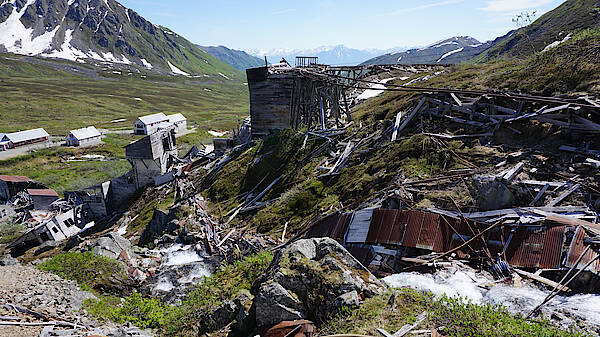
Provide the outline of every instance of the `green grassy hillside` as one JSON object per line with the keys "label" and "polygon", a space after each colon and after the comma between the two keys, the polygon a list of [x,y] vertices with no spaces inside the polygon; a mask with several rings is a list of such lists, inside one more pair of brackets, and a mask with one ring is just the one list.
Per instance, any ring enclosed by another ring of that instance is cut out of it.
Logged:
{"label": "green grassy hillside", "polygon": [[496,39],[490,48],[474,59],[477,61],[483,62],[500,57],[514,57],[521,58],[526,57],[541,51],[550,44],[556,41],[561,41],[569,34],[575,33],[584,29],[596,27],[600,25],[600,3],[596,0],[568,0],[555,9],[545,14],[528,26],[510,33],[503,37]]}
{"label": "green grassy hillside", "polygon": [[[3,121],[0,132],[10,132],[29,128],[44,127],[52,135],[65,135],[70,129],[83,127],[89,125],[110,129],[131,128],[134,121],[138,116],[157,112],[172,113],[183,113],[187,118],[190,126],[197,122],[201,127],[224,129],[232,127],[249,112],[248,91],[241,78],[226,79],[221,76],[194,78],[161,76],[148,73],[144,75],[137,74],[129,76],[127,72],[120,72],[105,71],[102,75],[108,78],[96,79],[85,76],[79,76],[22,61],[19,56],[4,54],[0,54],[0,115]],[[126,120],[118,123],[110,123],[120,119]]]}

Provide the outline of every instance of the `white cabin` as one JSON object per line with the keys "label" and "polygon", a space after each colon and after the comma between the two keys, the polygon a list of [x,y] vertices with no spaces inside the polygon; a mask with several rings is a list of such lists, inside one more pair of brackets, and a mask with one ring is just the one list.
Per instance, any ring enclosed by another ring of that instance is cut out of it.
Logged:
{"label": "white cabin", "polygon": [[180,113],[176,113],[178,114],[169,115],[167,116],[169,120],[169,122],[173,124],[175,127],[175,132],[178,133],[187,130],[187,120],[185,116]]}
{"label": "white cabin", "polygon": [[75,130],[71,130],[66,137],[66,145],[69,146],[82,146],[80,147],[96,145],[101,143],[101,139],[102,135],[93,125],[89,127]]}
{"label": "white cabin", "polygon": [[135,121],[134,126],[134,134],[139,135],[149,135],[154,133],[160,128],[165,126],[165,123],[169,123],[169,118],[163,113],[159,113],[140,117]]}

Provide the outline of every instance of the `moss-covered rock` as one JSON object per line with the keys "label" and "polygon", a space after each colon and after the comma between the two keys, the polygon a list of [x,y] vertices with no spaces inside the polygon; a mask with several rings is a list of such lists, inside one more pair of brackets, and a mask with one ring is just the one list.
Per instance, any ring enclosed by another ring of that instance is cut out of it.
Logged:
{"label": "moss-covered rock", "polygon": [[256,311],[256,322],[259,327],[268,327],[278,323],[283,320],[308,319],[317,322],[323,322],[343,309],[357,306],[361,300],[381,293],[386,288],[343,247],[337,242],[328,238],[299,240],[281,251],[276,256],[264,276],[256,282],[253,288],[256,298],[254,303]]}

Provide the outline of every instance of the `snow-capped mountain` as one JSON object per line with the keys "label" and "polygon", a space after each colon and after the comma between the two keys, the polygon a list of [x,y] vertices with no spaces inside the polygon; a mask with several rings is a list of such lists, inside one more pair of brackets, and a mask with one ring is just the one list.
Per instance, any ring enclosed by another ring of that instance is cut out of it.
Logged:
{"label": "snow-capped mountain", "polygon": [[362,64],[434,64],[438,63],[443,64],[453,64],[463,62],[482,52],[489,47],[490,42],[482,43],[474,38],[467,36],[458,36],[442,40],[425,47],[417,49],[411,49],[406,51],[400,52],[389,53],[376,57],[365,62]]}
{"label": "snow-capped mountain", "polygon": [[267,57],[268,61],[272,63],[278,62],[284,57],[289,63],[294,63],[296,56],[315,56],[319,57],[319,63],[333,65],[355,65],[382,54],[401,51],[409,48],[399,47],[386,50],[368,49],[355,49],[347,47],[343,45],[335,46],[324,46],[312,49],[297,49],[281,48],[269,50],[246,50],[251,55],[262,58]]}
{"label": "snow-capped mountain", "polygon": [[0,0],[0,52],[58,58],[82,62],[93,60],[135,65],[149,69],[162,70],[180,75],[220,73],[229,73],[234,69],[209,55],[182,37],[168,29],[151,23],[132,10],[113,0]]}

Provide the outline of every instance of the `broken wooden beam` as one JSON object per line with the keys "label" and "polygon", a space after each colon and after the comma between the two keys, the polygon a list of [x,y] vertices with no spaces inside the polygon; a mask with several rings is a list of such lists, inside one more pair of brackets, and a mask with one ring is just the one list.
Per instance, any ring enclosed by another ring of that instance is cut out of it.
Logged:
{"label": "broken wooden beam", "polygon": [[529,206],[534,207],[537,202],[541,199],[546,192],[550,186],[549,184],[545,184],[536,196],[532,201]]}
{"label": "broken wooden beam", "polygon": [[[551,287],[556,288],[560,287],[560,284],[554,281],[548,279],[536,274],[527,272],[516,268],[513,268],[514,271],[521,276],[524,277],[531,279]],[[570,292],[571,290],[570,288],[566,287],[565,286],[564,291]]]}
{"label": "broken wooden beam", "polygon": [[397,130],[396,136],[398,136],[409,124],[416,115],[420,112],[424,105],[427,101],[427,97],[423,97],[416,107],[413,110],[407,117],[402,124]]}
{"label": "broken wooden beam", "polygon": [[573,193],[578,190],[581,186],[580,184],[576,184],[568,189],[568,190],[559,195],[558,197],[549,202],[546,206],[547,207],[553,207],[557,205],[572,194]]}
{"label": "broken wooden beam", "polygon": [[504,182],[508,183],[512,182],[521,171],[524,168],[525,164],[524,162],[519,163],[513,167],[501,173],[501,178]]}
{"label": "broken wooden beam", "polygon": [[416,318],[415,323],[411,324],[408,324],[404,326],[399,330],[393,334],[393,337],[402,337],[408,334],[408,333],[416,328],[426,320],[427,316],[427,312],[423,312]]}

